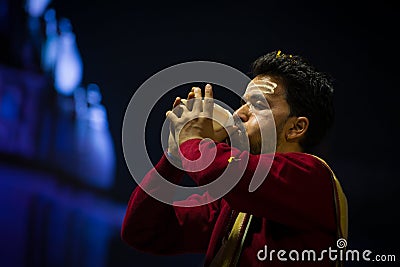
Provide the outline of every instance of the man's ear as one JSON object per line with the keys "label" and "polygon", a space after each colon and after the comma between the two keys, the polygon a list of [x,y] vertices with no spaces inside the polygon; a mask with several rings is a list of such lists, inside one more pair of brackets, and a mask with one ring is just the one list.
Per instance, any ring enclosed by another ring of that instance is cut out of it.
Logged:
{"label": "man's ear", "polygon": [[305,136],[307,130],[309,125],[309,121],[307,117],[293,117],[293,121],[291,122],[291,126],[288,130],[286,136],[287,141],[289,142],[293,142],[297,141],[297,142]]}

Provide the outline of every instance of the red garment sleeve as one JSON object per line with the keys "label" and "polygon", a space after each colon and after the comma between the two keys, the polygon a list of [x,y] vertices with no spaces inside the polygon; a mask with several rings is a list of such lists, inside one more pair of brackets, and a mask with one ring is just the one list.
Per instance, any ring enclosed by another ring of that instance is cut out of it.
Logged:
{"label": "red garment sleeve", "polygon": [[[121,236],[125,242],[139,250],[151,253],[158,254],[193,253],[205,253],[210,239],[212,230],[219,212],[219,201],[215,201],[205,205],[194,207],[182,207],[174,206],[160,202],[147,194],[141,187],[143,187],[150,191],[161,190],[157,182],[158,174],[173,183],[179,183],[185,173],[171,165],[165,155],[164,155],[156,166],[146,175],[141,183],[141,186],[137,186],[131,195],[122,225]],[[207,193],[203,195],[193,195],[179,204],[189,204],[204,203],[209,197]],[[169,192],[172,199],[174,192]]]}
{"label": "red garment sleeve", "polygon": [[[189,172],[196,169],[205,164],[200,159],[200,150],[203,154],[201,158],[207,160],[214,156],[212,149],[215,143],[198,139],[194,139],[184,142],[180,147],[183,167],[197,184],[202,185],[210,183],[216,179],[227,169],[227,175],[234,177],[243,171],[244,173],[233,189],[223,197],[234,210],[245,212],[290,226],[303,229],[314,229],[318,227],[322,230],[335,231],[335,216],[332,187],[332,182],[329,171],[321,162],[310,155],[303,153],[284,153],[253,155],[246,152],[242,152],[224,143],[217,143],[215,159],[208,167],[200,171]],[[249,192],[249,186],[258,163],[260,168],[266,169],[271,166],[267,176],[260,186],[254,192]],[[230,164],[228,159],[232,156],[236,158]],[[246,157],[249,161],[246,167]]]}

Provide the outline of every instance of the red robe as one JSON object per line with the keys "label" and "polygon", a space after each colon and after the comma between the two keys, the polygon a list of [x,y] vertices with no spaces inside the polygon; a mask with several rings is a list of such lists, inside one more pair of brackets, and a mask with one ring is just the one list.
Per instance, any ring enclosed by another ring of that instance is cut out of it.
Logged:
{"label": "red robe", "polygon": [[[305,249],[319,251],[331,247],[336,250],[337,229],[331,173],[319,160],[305,153],[283,153],[255,155],[240,151],[222,142],[216,145],[217,153],[213,164],[201,171],[188,173],[198,185],[207,184],[216,179],[231,163],[231,175],[239,173],[245,162],[244,158],[249,157],[249,161],[243,176],[235,187],[222,198],[205,205],[194,207],[181,207],[165,204],[149,196],[138,185],[131,195],[122,227],[122,239],[138,250],[159,254],[196,253],[206,253],[205,266],[209,265],[221,245],[222,240],[229,230],[230,217],[240,211],[253,214],[253,219],[244,243],[238,266],[309,266],[334,266],[325,254],[324,262],[294,262],[289,260],[288,253],[295,248],[300,252]],[[157,190],[158,186],[154,181],[157,171],[171,182],[178,184],[184,173],[176,168],[163,156],[155,168],[146,175],[141,184],[149,190]],[[199,138],[186,141],[180,147],[182,154],[189,160],[199,159],[201,149],[206,158],[211,156],[211,142],[201,142]],[[253,192],[248,191],[253,172],[259,161],[264,169],[272,161],[272,166],[266,178],[258,189]],[[260,261],[257,257],[257,252],[266,246],[268,254],[272,250],[276,251],[271,260]],[[207,191],[204,195],[193,195],[183,201],[197,203],[212,198]],[[277,250],[287,250],[285,256],[289,261],[279,261],[276,256]],[[183,159],[182,164],[185,169],[191,168],[190,162]],[[229,164],[228,160],[232,155],[236,159]]]}

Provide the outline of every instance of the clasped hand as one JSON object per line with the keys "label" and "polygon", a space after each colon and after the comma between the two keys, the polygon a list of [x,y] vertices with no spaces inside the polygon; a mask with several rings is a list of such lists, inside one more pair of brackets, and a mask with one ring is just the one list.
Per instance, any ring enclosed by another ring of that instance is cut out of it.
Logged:
{"label": "clasped hand", "polygon": [[202,139],[209,138],[217,142],[224,141],[228,135],[223,127],[219,127],[216,132],[213,124],[218,122],[212,120],[214,105],[212,86],[208,83],[205,87],[205,96],[203,101],[201,89],[194,86],[188,96],[187,101],[182,101],[179,97],[175,100],[172,111],[168,111],[166,115],[170,122],[169,152],[175,154],[177,153],[177,147],[184,142],[191,139]]}

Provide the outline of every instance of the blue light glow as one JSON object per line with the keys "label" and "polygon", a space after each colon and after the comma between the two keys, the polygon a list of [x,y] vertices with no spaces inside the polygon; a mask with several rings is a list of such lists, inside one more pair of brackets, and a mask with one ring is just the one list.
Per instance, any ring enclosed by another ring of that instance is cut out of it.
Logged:
{"label": "blue light glow", "polygon": [[80,85],[82,79],[83,71],[83,65],[81,57],[75,40],[75,36],[71,29],[70,23],[68,19],[62,19],[59,24],[60,29],[61,33],[59,38],[58,51],[57,58],[55,66],[55,72],[54,76],[55,82],[55,87],[57,91],[61,94],[66,95],[71,95],[76,88]]}

